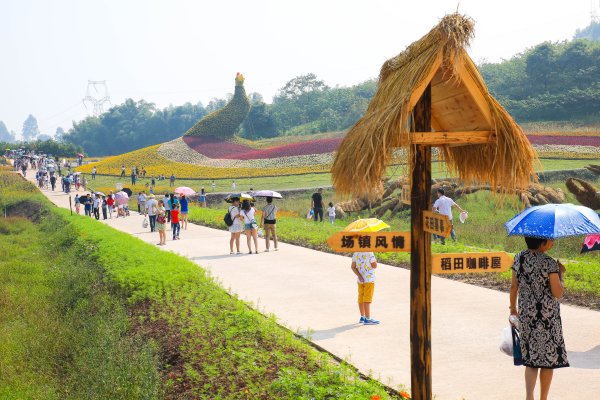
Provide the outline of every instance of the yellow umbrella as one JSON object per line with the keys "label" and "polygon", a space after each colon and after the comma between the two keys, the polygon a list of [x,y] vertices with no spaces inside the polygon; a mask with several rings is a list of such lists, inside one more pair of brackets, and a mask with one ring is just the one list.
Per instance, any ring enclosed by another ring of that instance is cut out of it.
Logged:
{"label": "yellow umbrella", "polygon": [[376,218],[370,218],[366,219],[359,219],[353,222],[343,229],[343,231],[348,232],[377,232],[390,227],[388,224]]}

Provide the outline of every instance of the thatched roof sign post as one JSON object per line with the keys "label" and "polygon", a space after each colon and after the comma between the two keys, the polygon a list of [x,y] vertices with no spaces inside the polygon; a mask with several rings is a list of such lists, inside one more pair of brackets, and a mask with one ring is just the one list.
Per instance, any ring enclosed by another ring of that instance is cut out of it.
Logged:
{"label": "thatched roof sign post", "polygon": [[534,176],[533,165],[536,158],[535,152],[520,127],[489,93],[476,67],[465,50],[473,34],[474,25],[471,19],[454,13],[445,17],[426,35],[397,56],[385,62],[380,73],[378,88],[365,114],[348,133],[339,148],[332,170],[333,185],[338,193],[373,199],[381,196],[386,168],[393,159],[395,149],[401,147],[408,150],[411,182],[411,286],[410,294],[411,376],[412,398],[417,400],[432,399],[431,367],[431,235],[424,230],[423,212],[431,209],[431,147],[438,147],[449,171],[457,175],[463,182],[488,184],[502,195],[527,186]]}

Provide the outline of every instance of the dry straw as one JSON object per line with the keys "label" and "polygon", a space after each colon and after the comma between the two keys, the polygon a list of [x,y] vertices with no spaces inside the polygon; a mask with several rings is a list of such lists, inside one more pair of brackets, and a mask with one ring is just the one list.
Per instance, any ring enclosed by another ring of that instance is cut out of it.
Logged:
{"label": "dry straw", "polygon": [[381,69],[377,90],[365,114],[350,130],[340,146],[332,169],[333,183],[337,193],[371,198],[378,197],[382,192],[382,179],[385,175],[387,165],[392,162],[394,150],[399,147],[406,147],[410,150],[411,95],[431,74],[433,68],[437,68],[440,56],[442,59],[441,70],[458,80],[459,66],[470,75],[486,102],[493,120],[492,130],[496,131],[497,143],[492,144],[449,147],[441,147],[441,155],[449,171],[457,175],[463,182],[488,184],[499,189],[501,195],[527,186],[535,177],[533,164],[537,158],[534,150],[520,127],[489,93],[479,72],[465,50],[473,36],[474,24],[470,18],[458,14],[446,15],[425,37],[411,45],[402,53],[384,63]]}

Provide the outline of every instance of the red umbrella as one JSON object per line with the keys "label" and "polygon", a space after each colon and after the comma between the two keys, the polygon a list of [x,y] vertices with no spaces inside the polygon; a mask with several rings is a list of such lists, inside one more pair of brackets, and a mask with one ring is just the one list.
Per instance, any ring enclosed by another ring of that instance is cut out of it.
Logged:
{"label": "red umbrella", "polygon": [[596,234],[598,235],[588,235],[585,239],[580,253],[584,253],[592,251],[600,250],[600,235]]}
{"label": "red umbrella", "polygon": [[84,155],[82,153],[78,153],[77,156],[78,157],[82,157],[83,159]]}

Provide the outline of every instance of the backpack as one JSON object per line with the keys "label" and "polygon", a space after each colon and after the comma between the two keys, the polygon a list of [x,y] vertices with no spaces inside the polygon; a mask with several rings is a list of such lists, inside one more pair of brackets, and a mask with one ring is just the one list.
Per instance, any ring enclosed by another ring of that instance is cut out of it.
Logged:
{"label": "backpack", "polygon": [[229,208],[227,213],[225,214],[224,219],[225,224],[229,227],[231,227],[232,226],[234,222],[233,219],[230,214],[231,208]]}

